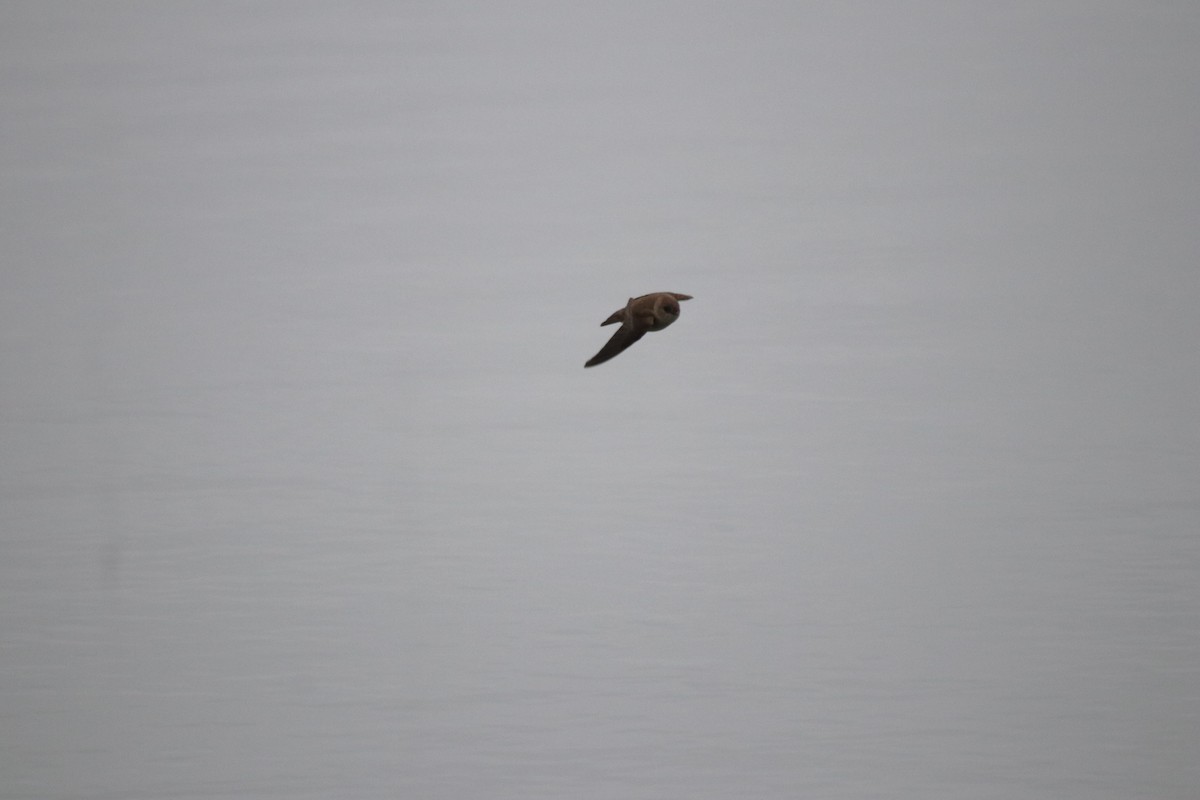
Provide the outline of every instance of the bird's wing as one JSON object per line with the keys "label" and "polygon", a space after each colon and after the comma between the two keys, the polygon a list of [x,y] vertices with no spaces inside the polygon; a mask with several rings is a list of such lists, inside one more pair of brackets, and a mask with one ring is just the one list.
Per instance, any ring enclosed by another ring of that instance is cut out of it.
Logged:
{"label": "bird's wing", "polygon": [[598,353],[585,363],[585,367],[591,367],[611,359],[639,340],[644,335],[645,331],[634,331],[631,327],[623,326],[614,333],[614,334]]}
{"label": "bird's wing", "polygon": [[625,316],[626,308],[622,307],[609,316],[605,321],[601,323],[601,327],[611,324],[622,322]]}

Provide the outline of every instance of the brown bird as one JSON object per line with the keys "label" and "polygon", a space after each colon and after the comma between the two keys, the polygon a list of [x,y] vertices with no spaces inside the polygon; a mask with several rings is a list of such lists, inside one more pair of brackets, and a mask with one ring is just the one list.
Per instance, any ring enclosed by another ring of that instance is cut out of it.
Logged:
{"label": "brown bird", "polygon": [[689,295],[666,292],[660,292],[629,299],[625,307],[615,312],[600,325],[603,326],[620,322],[621,326],[599,352],[585,363],[585,367],[592,367],[611,359],[639,340],[646,332],[662,330],[678,319],[680,312],[679,301],[693,299]]}

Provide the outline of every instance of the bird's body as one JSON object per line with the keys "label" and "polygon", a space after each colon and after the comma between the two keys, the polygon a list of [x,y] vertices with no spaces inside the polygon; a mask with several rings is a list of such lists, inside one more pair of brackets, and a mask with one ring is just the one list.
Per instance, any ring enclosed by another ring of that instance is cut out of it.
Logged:
{"label": "bird's body", "polygon": [[598,353],[585,363],[585,367],[592,367],[613,358],[640,339],[646,332],[659,331],[671,324],[680,316],[679,301],[693,299],[689,295],[666,292],[660,292],[629,299],[625,307],[613,313],[601,325],[620,323],[620,327]]}

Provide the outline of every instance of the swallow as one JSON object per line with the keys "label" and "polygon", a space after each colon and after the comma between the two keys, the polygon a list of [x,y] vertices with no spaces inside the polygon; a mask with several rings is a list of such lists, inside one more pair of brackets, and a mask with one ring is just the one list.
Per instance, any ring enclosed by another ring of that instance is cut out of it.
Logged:
{"label": "swallow", "polygon": [[603,322],[601,326],[620,322],[620,327],[598,353],[585,363],[585,367],[592,367],[611,359],[639,340],[647,331],[659,331],[673,323],[680,315],[679,301],[692,299],[690,295],[667,292],[659,292],[628,299],[626,306],[616,311]]}

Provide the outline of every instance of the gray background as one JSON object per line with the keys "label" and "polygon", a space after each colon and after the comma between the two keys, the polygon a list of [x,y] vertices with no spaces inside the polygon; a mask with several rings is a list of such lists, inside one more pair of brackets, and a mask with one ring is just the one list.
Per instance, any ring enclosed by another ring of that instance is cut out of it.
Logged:
{"label": "gray background", "polygon": [[[864,3],[436,3],[6,3],[0,7],[0,548],[0,793],[6,798],[124,797],[587,798],[1190,798],[1200,785],[1200,157],[1200,5],[1162,2]],[[679,322],[595,370],[581,368],[612,331],[597,324],[633,294],[662,290],[692,293]]]}

